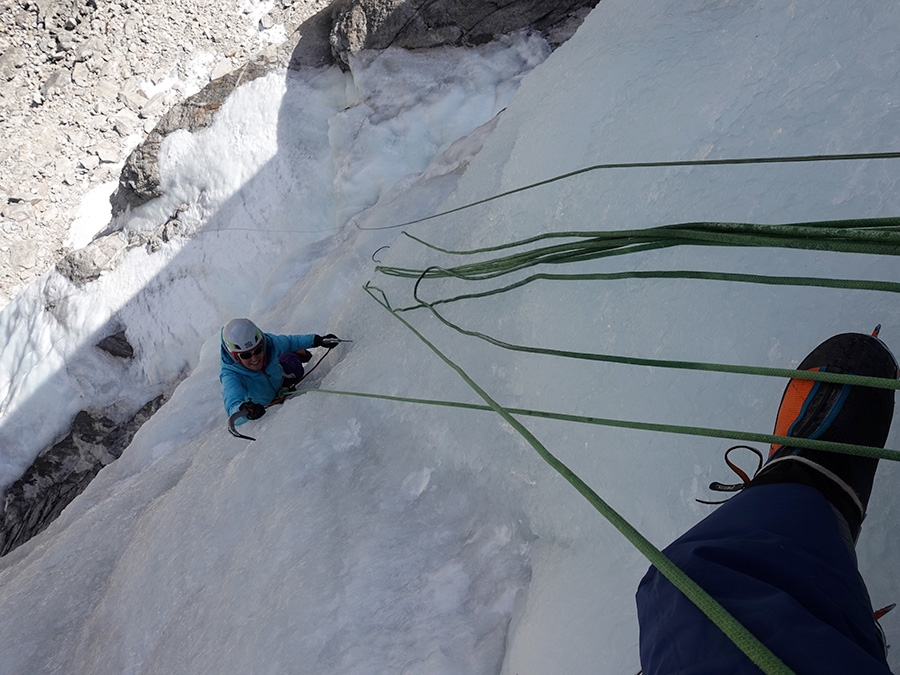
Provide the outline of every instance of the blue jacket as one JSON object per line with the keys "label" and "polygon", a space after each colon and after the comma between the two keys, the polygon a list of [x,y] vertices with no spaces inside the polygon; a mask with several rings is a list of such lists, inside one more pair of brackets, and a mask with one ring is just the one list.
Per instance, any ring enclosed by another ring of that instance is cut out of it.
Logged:
{"label": "blue jacket", "polygon": [[[259,371],[253,371],[243,366],[230,352],[222,340],[220,350],[221,356],[220,380],[223,386],[222,394],[225,408],[229,416],[238,410],[242,403],[249,401],[263,405],[267,405],[275,399],[281,387],[284,372],[278,358],[288,352],[312,348],[315,334],[299,335],[277,335],[262,333],[265,344],[265,367]],[[242,423],[247,420],[241,417],[236,423]]]}
{"label": "blue jacket", "polygon": [[[791,669],[798,675],[851,674],[890,675],[866,588],[858,572],[854,554],[841,537],[832,507],[816,489],[796,483],[757,486],[740,493],[669,546],[664,553],[708,592]],[[641,661],[645,675],[758,675],[761,671],[686,597],[652,567],[640,584],[637,594]]]}

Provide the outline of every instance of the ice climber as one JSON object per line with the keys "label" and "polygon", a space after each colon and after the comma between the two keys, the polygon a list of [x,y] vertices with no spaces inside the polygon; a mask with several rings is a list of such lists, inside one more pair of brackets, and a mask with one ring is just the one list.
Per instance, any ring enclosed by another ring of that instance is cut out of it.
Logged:
{"label": "ice climber", "polygon": [[221,332],[221,357],[220,380],[223,386],[223,398],[226,411],[229,416],[238,411],[245,411],[246,415],[236,420],[236,424],[261,417],[266,411],[266,406],[278,397],[280,393],[295,386],[304,376],[303,364],[311,359],[310,348],[335,346],[339,341],[333,334],[322,336],[316,334],[296,335],[276,335],[262,332],[253,322],[245,318],[235,318],[226,323]]}
{"label": "ice climber", "polygon": [[[738,494],[674,542],[663,553],[709,593],[795,674],[848,674],[889,675],[885,642],[857,566],[855,545],[865,515],[878,462],[877,458],[773,445],[765,464]],[[636,597],[640,627],[640,654],[644,675],[708,675],[760,673],[759,669],[719,628],[653,567],[640,582]],[[894,407],[894,390],[792,379],[784,392],[775,424],[775,435],[824,440],[884,448],[889,433]],[[798,370],[822,371],[897,379],[899,366],[889,350],[877,337],[845,333],[830,338],[814,349],[800,364]]]}

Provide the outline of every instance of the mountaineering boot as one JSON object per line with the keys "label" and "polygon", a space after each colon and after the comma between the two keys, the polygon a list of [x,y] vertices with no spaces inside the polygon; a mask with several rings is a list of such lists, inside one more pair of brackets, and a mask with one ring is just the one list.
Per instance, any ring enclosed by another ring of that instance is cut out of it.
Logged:
{"label": "mountaineering boot", "polygon": [[[853,385],[792,379],[785,389],[776,420],[774,435],[814,439],[883,448],[889,432],[894,408],[894,390]],[[853,542],[857,539],[870,497],[878,459],[846,454],[798,448],[787,445],[772,445],[767,462],[746,487],[777,483],[800,483],[818,489],[847,522]],[[829,372],[896,379],[898,375],[897,363],[890,351],[876,336],[848,333],[831,337],[813,350],[798,366],[798,370]]]}

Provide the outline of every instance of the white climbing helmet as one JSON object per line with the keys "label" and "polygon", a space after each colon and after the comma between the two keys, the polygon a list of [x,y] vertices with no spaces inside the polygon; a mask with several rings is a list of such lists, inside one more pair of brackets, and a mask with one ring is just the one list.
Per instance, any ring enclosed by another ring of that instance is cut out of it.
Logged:
{"label": "white climbing helmet", "polygon": [[251,321],[245,318],[235,318],[226,323],[222,330],[222,340],[227,349],[233,354],[247,351],[252,349],[258,345],[263,339],[263,335],[259,328]]}

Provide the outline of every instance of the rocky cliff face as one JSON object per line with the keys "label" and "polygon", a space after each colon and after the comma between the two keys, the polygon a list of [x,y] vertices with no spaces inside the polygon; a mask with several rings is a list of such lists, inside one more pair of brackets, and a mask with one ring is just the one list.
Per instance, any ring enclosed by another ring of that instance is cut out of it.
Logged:
{"label": "rocky cliff face", "polygon": [[[69,432],[63,439],[43,451],[25,474],[6,490],[0,517],[0,556],[4,555],[45,529],[77,495],[81,493],[102,468],[120,456],[142,424],[160,408],[167,397],[162,395],[148,402],[135,412],[122,414],[115,406],[106,410],[83,410],[76,415]],[[117,358],[130,360],[135,353],[122,330],[103,338],[95,347]]]}
{"label": "rocky cliff face", "polygon": [[589,10],[597,4],[598,0],[444,0],[436,2],[429,0],[338,0],[334,6],[334,15],[330,41],[336,59],[346,66],[350,54],[366,49],[384,49],[390,47],[414,49],[448,45],[477,45],[523,28],[531,28],[544,34],[554,48],[570,37]]}
{"label": "rocky cliff face", "polygon": [[[336,63],[347,69],[353,54],[364,49],[476,45],[521,29],[538,30],[556,47],[570,37],[597,0],[337,0],[333,5],[324,0],[283,0],[273,8],[247,11],[247,21],[268,43],[257,35],[256,49],[227,32],[221,17],[232,0],[174,3],[163,0],[132,4],[130,0],[100,4],[100,0],[0,0],[0,24],[19,33],[0,32],[0,127],[7,137],[27,127],[31,114],[37,118],[34,128],[59,115],[61,131],[49,139],[33,129],[21,145],[0,148],[0,181],[0,208],[4,238],[0,250],[0,290],[32,277],[55,261],[57,270],[76,284],[86,283],[117,264],[125,250],[137,245],[152,249],[179,231],[178,213],[151,232],[129,233],[110,227],[85,247],[71,252],[61,245],[74,203],[93,185],[117,177],[119,185],[111,198],[113,218],[160,195],[157,155],[163,138],[177,129],[197,130],[210,124],[221,104],[237,86],[279,67],[298,69]],[[79,412],[65,438],[43,451],[29,471],[6,491],[0,522],[0,556],[44,529],[106,464],[117,459],[140,426],[164,403],[162,396],[131,412],[114,408]],[[189,93],[186,83],[188,44],[212,48],[217,55],[224,44],[227,52],[202,77],[212,81],[195,93]],[[105,337],[96,347],[124,359],[132,358],[131,348],[122,332]],[[124,147],[134,138],[142,139],[120,164]],[[180,72],[179,85],[162,86],[173,70]],[[32,65],[27,50],[38,50],[43,56]],[[287,37],[278,45],[271,33]],[[160,70],[154,74],[147,65],[156,63]],[[156,94],[147,82],[161,85]]]}
{"label": "rocky cliff face", "polygon": [[293,37],[290,57],[283,48],[278,54],[257,57],[238,70],[212,82],[199,93],[167,112],[141,145],[128,156],[119,181],[119,186],[112,198],[113,216],[140,205],[159,195],[156,159],[160,144],[167,134],[178,129],[197,130],[209,124],[216,110],[237,85],[265,74],[274,67],[286,65],[291,68],[314,67],[335,63],[347,69],[351,55],[365,49],[385,49],[391,47],[413,49],[451,45],[464,46],[485,43],[501,35],[528,28],[542,32],[554,48],[571,36],[598,0],[508,0],[504,2],[487,2],[479,0],[338,0],[299,27]]}
{"label": "rocky cliff face", "polygon": [[157,124],[166,112],[204,87],[255,58],[272,56],[300,24],[329,4],[330,0],[277,0],[273,3],[237,0],[0,0],[0,139],[0,226],[0,309],[20,288],[47,270],[67,251],[66,233],[81,200],[92,189],[118,179],[124,158]]}

